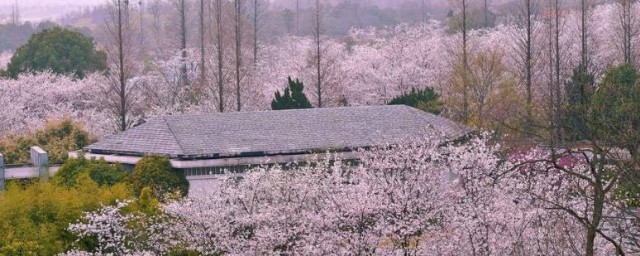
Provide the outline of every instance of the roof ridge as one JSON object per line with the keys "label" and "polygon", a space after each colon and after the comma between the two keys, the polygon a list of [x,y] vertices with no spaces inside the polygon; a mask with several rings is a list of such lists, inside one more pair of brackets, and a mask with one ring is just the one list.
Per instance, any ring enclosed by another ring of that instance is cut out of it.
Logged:
{"label": "roof ridge", "polygon": [[267,110],[231,112],[227,112],[219,113],[221,112],[207,113],[186,113],[174,115],[164,115],[158,116],[163,118],[166,117],[189,117],[212,116],[221,116],[238,115],[255,114],[266,113],[270,113],[277,112],[275,113],[297,112],[320,111],[350,110],[360,109],[359,110],[370,108],[413,108],[406,105],[399,104],[397,105],[375,105],[353,106],[328,107],[324,108],[317,108],[317,107],[305,109],[294,109],[272,110],[271,109]]}
{"label": "roof ridge", "polygon": [[174,139],[180,150],[182,154],[186,154],[186,153],[183,147],[169,124],[166,119],[167,116],[163,116],[161,117],[168,129],[170,133]]}

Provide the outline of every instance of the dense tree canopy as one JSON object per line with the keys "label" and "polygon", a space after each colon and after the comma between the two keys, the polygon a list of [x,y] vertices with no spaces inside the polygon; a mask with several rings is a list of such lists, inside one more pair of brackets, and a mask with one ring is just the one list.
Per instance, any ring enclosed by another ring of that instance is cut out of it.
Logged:
{"label": "dense tree canopy", "polygon": [[50,29],[46,29],[32,36],[27,43],[17,49],[8,66],[6,73],[9,77],[16,78],[20,73],[50,70],[57,74],[71,74],[78,78],[82,79],[89,72],[107,70],[106,55],[104,52],[96,50],[92,39],[85,36],[78,32],[58,27]]}

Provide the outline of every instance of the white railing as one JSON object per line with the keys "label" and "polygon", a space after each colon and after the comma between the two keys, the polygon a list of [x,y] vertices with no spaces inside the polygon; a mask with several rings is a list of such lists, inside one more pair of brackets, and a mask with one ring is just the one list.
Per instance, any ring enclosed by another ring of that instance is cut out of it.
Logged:
{"label": "white railing", "polygon": [[30,151],[31,155],[31,165],[21,166],[4,166],[4,157],[0,152],[0,190],[5,190],[5,180],[16,179],[35,178],[39,178],[44,181],[48,180],[50,176],[54,174],[58,171],[59,167],[51,167],[48,163],[48,154],[44,150],[37,146],[33,146]]}

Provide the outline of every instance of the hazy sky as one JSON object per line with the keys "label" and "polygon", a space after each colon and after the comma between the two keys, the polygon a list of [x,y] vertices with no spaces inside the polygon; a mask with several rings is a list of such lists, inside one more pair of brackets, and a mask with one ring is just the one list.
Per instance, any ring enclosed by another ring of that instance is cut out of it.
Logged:
{"label": "hazy sky", "polygon": [[0,4],[1,3],[13,4],[14,2],[18,2],[19,5],[27,5],[48,4],[58,4],[62,5],[67,4],[82,5],[101,4],[105,2],[104,0],[18,0],[16,1],[12,0],[0,0]]}
{"label": "hazy sky", "polygon": [[20,15],[22,20],[37,21],[47,19],[51,20],[56,19],[70,12],[81,10],[83,8],[91,6],[103,4],[107,0],[16,0],[0,0],[0,21],[7,19],[11,15],[14,4],[17,3],[19,7]]}
{"label": "hazy sky", "polygon": [[[10,17],[14,3],[17,3],[20,9],[21,18],[24,20],[37,21],[45,19],[56,19],[70,12],[78,11],[84,8],[107,3],[110,0],[0,0],[0,21],[6,20]],[[387,6],[394,6],[405,1],[420,1],[418,0],[349,0],[352,1],[360,1],[368,3],[381,4]],[[291,6],[296,0],[269,0],[278,5]],[[427,0],[428,2],[441,4],[451,0]],[[338,2],[342,0],[323,0],[322,1]],[[131,2],[136,3],[141,0],[131,0]],[[498,2],[506,0],[492,0],[492,2]],[[303,3],[311,0],[301,0]],[[151,0],[142,0],[144,2],[148,2]]]}

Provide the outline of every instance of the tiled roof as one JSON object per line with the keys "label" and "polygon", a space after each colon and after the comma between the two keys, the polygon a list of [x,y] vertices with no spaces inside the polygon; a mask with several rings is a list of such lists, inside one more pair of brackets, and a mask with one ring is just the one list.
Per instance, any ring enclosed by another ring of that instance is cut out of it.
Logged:
{"label": "tiled roof", "polygon": [[430,135],[444,136],[448,139],[457,139],[471,131],[469,128],[442,117],[418,110],[407,106],[397,105],[393,106],[380,106],[310,109],[194,115],[179,115],[158,117],[122,133],[106,137],[97,143],[84,148],[88,152],[102,154],[117,154],[141,156],[148,154],[155,154],[178,158],[214,158],[239,156],[289,154],[315,152],[319,151],[352,149],[405,139],[417,138]]}

